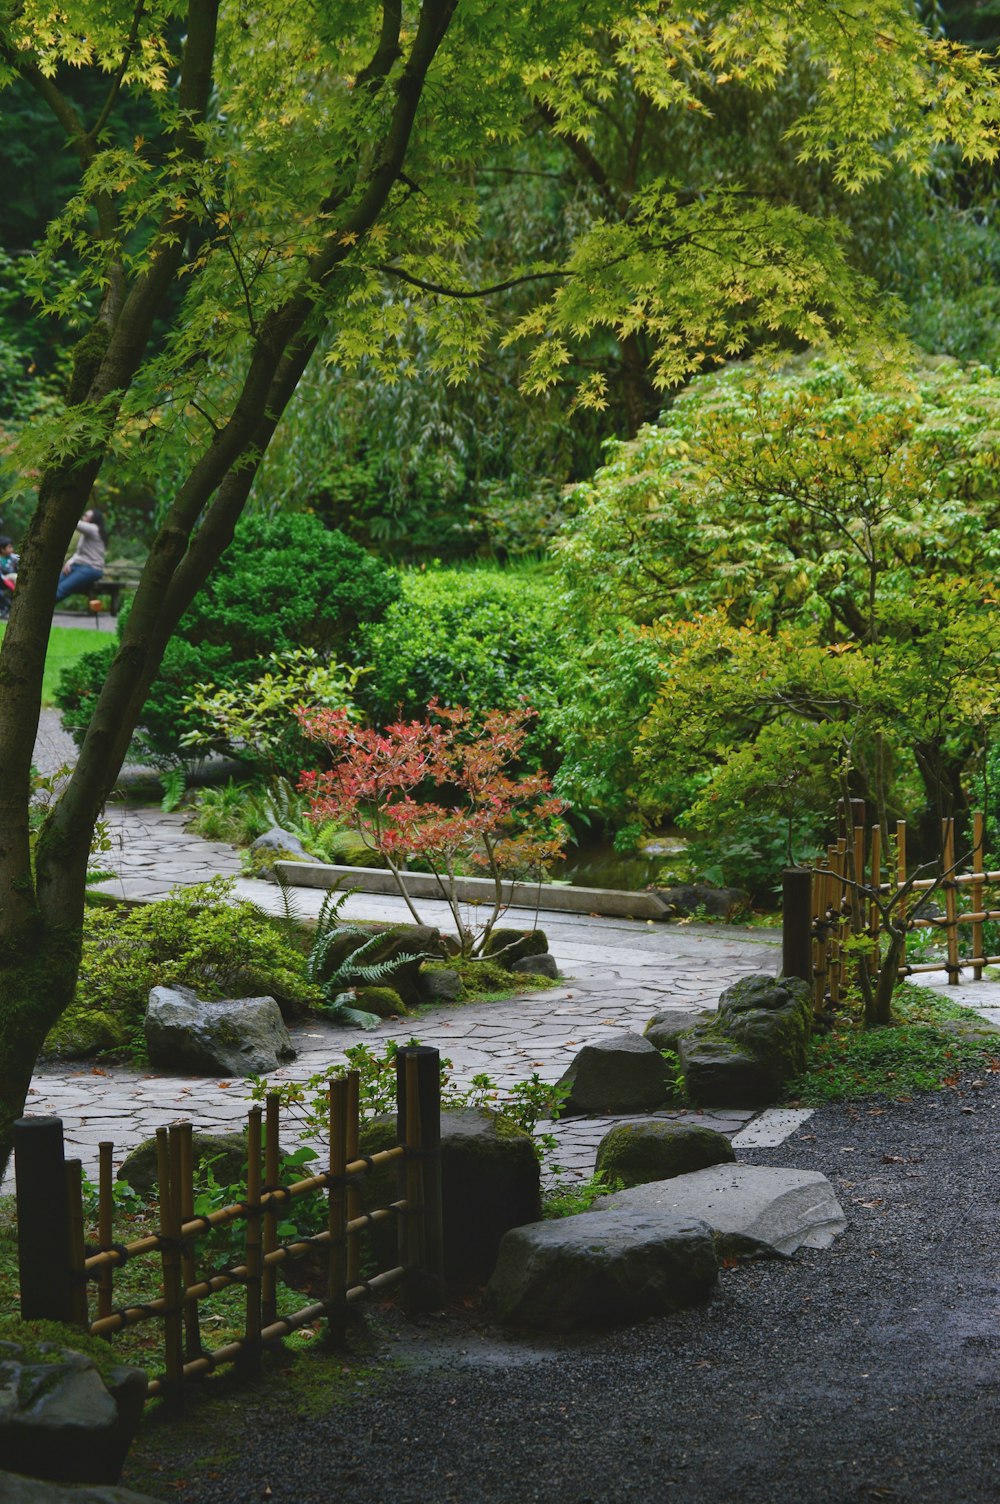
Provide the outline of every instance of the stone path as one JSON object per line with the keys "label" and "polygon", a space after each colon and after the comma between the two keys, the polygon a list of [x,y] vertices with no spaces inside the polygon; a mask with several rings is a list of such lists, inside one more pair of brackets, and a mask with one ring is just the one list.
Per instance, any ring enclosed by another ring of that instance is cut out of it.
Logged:
{"label": "stone path", "polygon": [[[722,990],[738,976],[754,971],[775,971],[780,961],[780,933],[772,930],[546,914],[540,921],[566,980],[558,988],[497,1003],[434,1008],[411,1020],[386,1023],[366,1034],[312,1020],[292,1031],[298,1057],[273,1080],[305,1080],[342,1058],[345,1048],[362,1041],[379,1051],[388,1040],[418,1037],[452,1060],[455,1085],[466,1085],[474,1074],[487,1073],[503,1088],[537,1073],[545,1082],[557,1080],[581,1044],[629,1028],[640,1031],[654,1011],[714,1004]],[[40,1065],[25,1110],[63,1117],[69,1144],[92,1173],[101,1139],[114,1141],[117,1159],[158,1126],[184,1117],[205,1128],[228,1129],[244,1121],[248,1103],[242,1083],[162,1075],[132,1067]],[[236,892],[275,912],[281,897],[272,885],[240,878],[240,855],[228,846],[203,840],[187,830],[181,814],[117,805],[107,811],[112,850],[100,860],[119,874],[102,888],[127,898],[161,898],[174,886],[204,881],[218,873],[236,878]],[[762,1114],[734,1111],[669,1114],[711,1123],[750,1148],[779,1144],[809,1113],[771,1110]],[[573,1119],[556,1126],[557,1160],[570,1178],[590,1175],[597,1143],[609,1125],[608,1119]],[[349,899],[343,912],[349,917],[402,921],[408,919],[401,899],[360,893]],[[1000,1021],[1000,988],[990,982],[958,988],[959,998]],[[324,895],[304,888],[295,894],[302,912],[315,914]],[[428,922],[448,927],[443,904],[420,904]],[[508,920],[517,927],[534,923],[534,912],[511,909]]]}

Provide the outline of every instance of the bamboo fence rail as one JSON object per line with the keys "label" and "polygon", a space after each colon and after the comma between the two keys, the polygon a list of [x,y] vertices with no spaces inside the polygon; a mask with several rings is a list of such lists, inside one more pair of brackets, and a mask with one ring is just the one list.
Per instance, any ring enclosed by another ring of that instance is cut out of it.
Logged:
{"label": "bamboo fence rail", "polygon": [[[158,1230],[126,1245],[113,1241],[112,1142],[99,1144],[97,1247],[85,1248],[81,1162],[64,1160],[62,1125],[58,1118],[20,1119],[14,1131],[22,1316],[70,1321],[101,1337],[150,1319],[163,1325],[164,1372],[149,1382],[148,1393],[178,1396],[186,1382],[227,1363],[256,1364],[263,1345],[322,1318],[334,1339],[343,1337],[348,1306],[368,1295],[401,1286],[409,1309],[434,1307],[443,1297],[440,1176],[440,1064],[437,1050],[417,1046],[400,1049],[397,1058],[397,1144],[367,1157],[359,1153],[359,1081],[356,1071],[329,1083],[329,1163],[323,1172],[286,1184],[278,1184],[280,1099],[276,1094],[247,1114],[247,1194],[236,1203],[196,1216],[191,1123],[157,1128]],[[325,1297],[295,1311],[278,1315],[277,1274],[289,1261],[318,1250],[326,1255]],[[214,1351],[204,1347],[198,1303],[233,1285],[245,1289],[242,1337]],[[397,1221],[399,1257],[395,1266],[362,1278],[360,1238],[368,1228],[391,1217]],[[159,1256],[159,1288],[146,1298],[115,1308],[114,1274],[128,1261]],[[316,1235],[279,1240],[278,1219],[299,1197],[319,1193],[326,1195],[326,1227]],[[243,1223],[243,1258],[218,1270],[199,1270],[198,1241],[216,1229]],[[385,1206],[361,1211],[362,1183],[373,1170],[396,1163],[402,1195]]]}
{"label": "bamboo fence rail", "polygon": [[[972,842],[968,852],[958,853],[954,819],[942,820],[941,853],[937,876],[908,876],[906,822],[898,821],[886,852],[878,825],[867,832],[856,807],[849,822],[842,821],[843,833],[813,868],[792,869],[785,874],[783,913],[784,973],[803,977],[813,985],[816,1012],[836,1004],[850,982],[852,941],[864,936],[872,942],[869,957],[874,970],[879,964],[883,921],[876,897],[893,904],[893,924],[903,922],[908,936],[927,930],[943,934],[945,955],[938,960],[907,960],[906,943],[898,970],[901,977],[946,970],[949,984],[958,985],[962,971],[971,970],[974,979],[981,979],[984,967],[1000,964],[1000,954],[989,954],[986,925],[1000,920],[1000,871],[985,869],[984,816],[978,812],[972,816]],[[941,913],[920,912],[929,895],[940,896]]]}

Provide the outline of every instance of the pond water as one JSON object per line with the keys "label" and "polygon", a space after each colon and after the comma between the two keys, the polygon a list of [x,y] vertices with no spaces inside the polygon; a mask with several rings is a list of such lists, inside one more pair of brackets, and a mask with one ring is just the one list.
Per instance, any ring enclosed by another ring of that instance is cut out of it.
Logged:
{"label": "pond water", "polygon": [[674,832],[664,832],[648,839],[641,850],[624,854],[616,851],[610,841],[581,842],[569,847],[564,858],[552,866],[551,875],[554,880],[580,886],[635,891],[658,885],[669,885],[684,869],[685,840]]}

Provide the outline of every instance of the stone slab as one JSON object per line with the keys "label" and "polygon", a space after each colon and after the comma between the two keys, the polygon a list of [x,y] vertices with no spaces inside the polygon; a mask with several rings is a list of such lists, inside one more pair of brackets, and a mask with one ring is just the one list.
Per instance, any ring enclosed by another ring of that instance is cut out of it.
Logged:
{"label": "stone slab", "polygon": [[751,1123],[734,1136],[732,1141],[735,1149],[767,1148],[776,1147],[785,1141],[814,1114],[812,1109],[767,1108]]}
{"label": "stone slab", "polygon": [[631,1188],[594,1201],[592,1211],[632,1213],[646,1212],[669,1213],[705,1220],[713,1229],[720,1254],[734,1257],[789,1256],[801,1247],[825,1248],[847,1227],[846,1219],[829,1181],[817,1172],[744,1165],[721,1165],[668,1180]]}
{"label": "stone slab", "polygon": [[[537,903],[543,910],[639,919],[661,920],[669,916],[667,908],[656,894],[544,884],[540,894],[537,883],[513,883],[508,902],[533,908]],[[384,870],[306,862],[277,861],[275,871],[291,886],[327,889],[349,886],[368,894],[398,895],[398,890],[392,874]],[[493,881],[483,878],[458,878],[455,882],[457,897],[463,902],[491,902],[494,889]],[[432,874],[406,873],[405,880],[408,892],[414,899],[438,897],[441,889]]]}

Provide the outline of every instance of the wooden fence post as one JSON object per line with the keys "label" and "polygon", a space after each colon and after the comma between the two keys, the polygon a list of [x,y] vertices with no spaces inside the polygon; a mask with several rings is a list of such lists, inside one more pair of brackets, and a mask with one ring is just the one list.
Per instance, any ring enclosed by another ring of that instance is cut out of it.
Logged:
{"label": "wooden fence post", "polygon": [[24,1117],[13,1124],[13,1144],[15,1160],[21,1317],[26,1320],[43,1319],[72,1323],[75,1303],[73,1290],[69,1216],[62,1120],[54,1117]]}
{"label": "wooden fence post", "polygon": [[[399,1049],[397,1056],[397,1140],[406,1143],[408,1157],[412,1161],[415,1155],[420,1172],[420,1210],[419,1267],[407,1275],[407,1305],[414,1310],[436,1309],[443,1304],[445,1294],[442,1213],[440,1102],[440,1058],[438,1050],[427,1046],[410,1046]],[[416,1068],[416,1090],[418,1107],[419,1137],[417,1144],[410,1143],[407,1136],[407,1059],[413,1060]]]}
{"label": "wooden fence post", "polygon": [[813,981],[812,944],[812,872],[810,868],[785,868],[782,874],[782,976],[798,978],[811,985]]}

